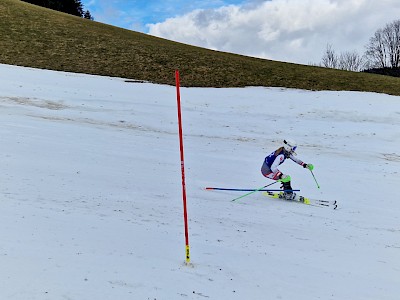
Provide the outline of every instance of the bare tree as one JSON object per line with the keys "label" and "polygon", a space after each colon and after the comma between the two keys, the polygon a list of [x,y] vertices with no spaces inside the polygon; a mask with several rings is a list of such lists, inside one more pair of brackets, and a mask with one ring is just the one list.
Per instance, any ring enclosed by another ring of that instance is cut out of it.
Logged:
{"label": "bare tree", "polygon": [[389,51],[389,62],[391,67],[399,67],[400,59],[400,20],[398,20],[391,23],[383,29],[384,35],[384,39],[386,44]]}
{"label": "bare tree", "polygon": [[388,68],[400,67],[400,20],[398,20],[386,25],[383,29],[379,29],[375,32],[374,36],[370,38],[369,43],[366,47],[366,55],[369,61],[371,66],[377,68]]}
{"label": "bare tree", "polygon": [[350,71],[354,71],[358,72],[363,70],[366,66],[366,62],[364,57],[359,55],[358,52],[354,51],[350,52],[351,51],[347,51],[341,53],[338,60],[338,69]]}
{"label": "bare tree", "polygon": [[322,58],[322,66],[329,68],[337,68],[338,64],[338,58],[331,44],[327,44],[326,52],[324,54]]}
{"label": "bare tree", "polygon": [[349,51],[340,53],[340,55],[337,55],[331,44],[327,44],[326,52],[323,54],[321,66],[329,68],[333,68],[338,69],[350,71],[362,71],[366,64],[366,60],[364,56],[360,56],[356,51],[351,52]]}
{"label": "bare tree", "polygon": [[325,52],[323,56],[321,66],[351,71],[361,71],[371,69],[400,68],[400,20],[397,20],[390,23],[386,24],[384,28],[378,29],[370,39],[367,45],[365,54],[361,57],[356,51],[350,52],[343,52],[338,55],[335,52],[332,45],[328,44]]}

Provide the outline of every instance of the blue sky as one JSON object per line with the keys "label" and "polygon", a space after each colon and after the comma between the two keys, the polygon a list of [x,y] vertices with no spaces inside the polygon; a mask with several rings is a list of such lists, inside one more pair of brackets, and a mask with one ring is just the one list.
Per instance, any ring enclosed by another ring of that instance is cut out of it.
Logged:
{"label": "blue sky", "polygon": [[400,19],[400,0],[239,0],[82,0],[84,7],[90,11],[96,21],[148,34],[175,41],[210,49],[275,60],[304,64],[319,64],[329,43],[337,54],[356,51],[361,57],[364,53],[366,44],[376,31],[392,21]]}
{"label": "blue sky", "polygon": [[97,21],[128,29],[146,33],[149,31],[145,24],[152,24],[162,22],[169,18],[175,17],[187,13],[196,9],[213,9],[233,4],[242,4],[247,1],[240,0],[158,0],[83,0],[84,8],[89,10],[95,19]]}

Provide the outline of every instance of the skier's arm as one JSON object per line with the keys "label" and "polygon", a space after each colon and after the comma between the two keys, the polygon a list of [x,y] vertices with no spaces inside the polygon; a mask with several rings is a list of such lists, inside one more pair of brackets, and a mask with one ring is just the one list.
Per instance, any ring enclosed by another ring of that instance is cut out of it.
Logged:
{"label": "skier's arm", "polygon": [[297,158],[292,155],[290,155],[290,159],[291,159],[298,164],[304,167],[304,168],[308,168],[309,170],[313,170],[314,166],[311,164],[307,164],[302,161],[301,160]]}
{"label": "skier's arm", "polygon": [[304,162],[291,154],[289,157],[289,158],[298,164],[304,167],[304,165],[306,165]]}

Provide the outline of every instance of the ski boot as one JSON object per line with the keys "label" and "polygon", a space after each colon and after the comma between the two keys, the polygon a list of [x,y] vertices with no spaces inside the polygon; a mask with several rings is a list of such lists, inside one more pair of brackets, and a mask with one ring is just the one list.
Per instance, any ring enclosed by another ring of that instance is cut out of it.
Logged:
{"label": "ski boot", "polygon": [[293,192],[292,189],[290,181],[288,182],[282,182],[282,187],[284,191],[282,199],[283,198],[287,200],[295,200],[296,196],[296,193]]}

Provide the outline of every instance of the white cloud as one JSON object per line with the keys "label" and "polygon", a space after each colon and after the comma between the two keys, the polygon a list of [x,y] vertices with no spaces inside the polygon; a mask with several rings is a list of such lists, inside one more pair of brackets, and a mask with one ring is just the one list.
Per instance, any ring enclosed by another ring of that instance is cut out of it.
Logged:
{"label": "white cloud", "polygon": [[153,24],[148,24],[149,34],[172,40],[217,50],[276,60],[287,61],[306,64],[312,62],[316,63],[320,61],[327,44],[331,43],[337,52],[357,50],[360,54],[364,54],[364,47],[377,29],[392,21],[400,18],[400,1],[396,0],[271,0],[269,1],[254,1],[240,6],[236,5],[224,6],[217,9],[199,9],[178,17],[168,19],[161,23]]}

